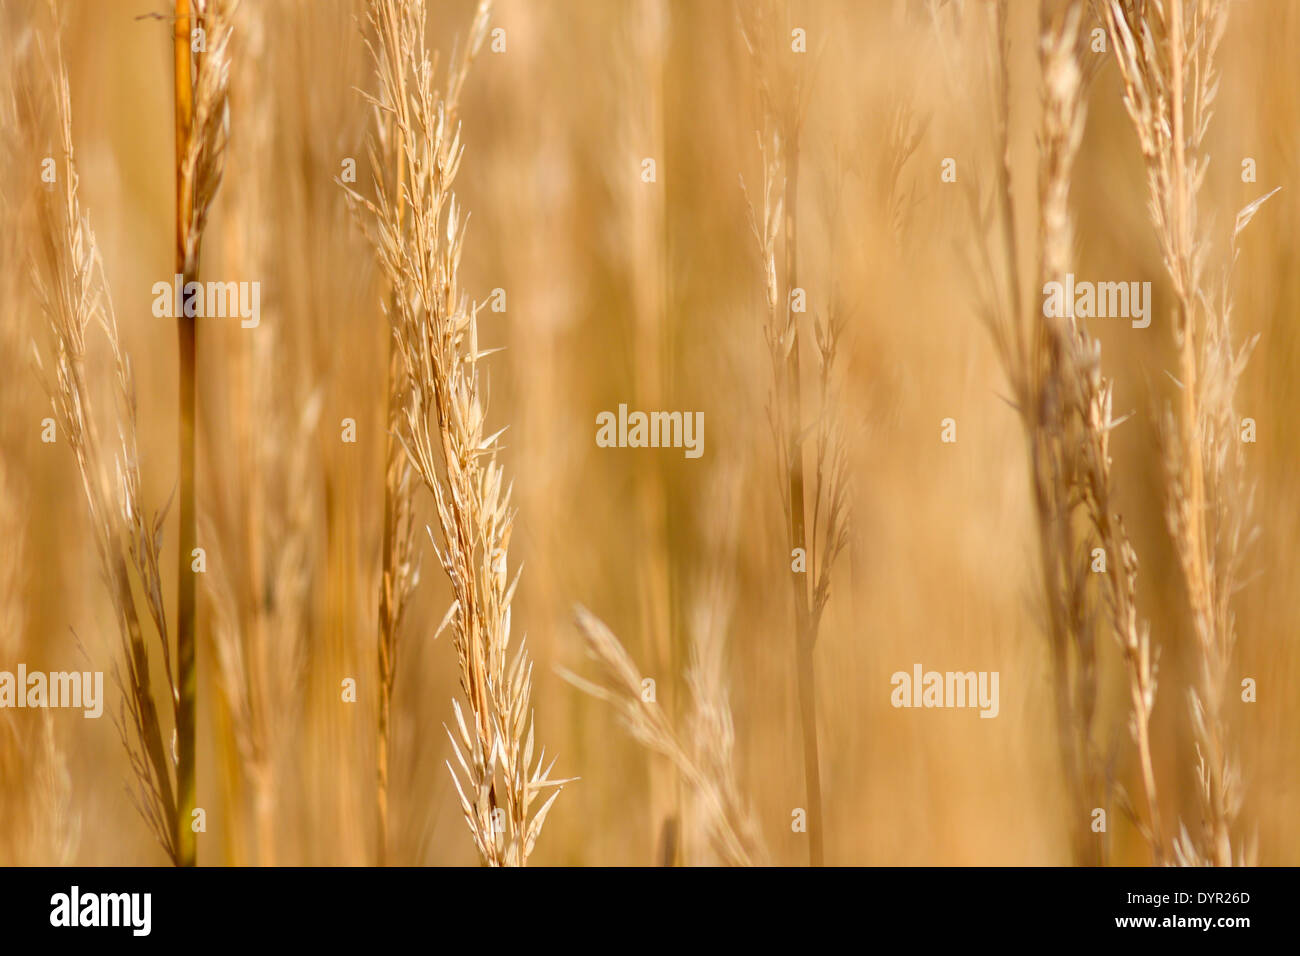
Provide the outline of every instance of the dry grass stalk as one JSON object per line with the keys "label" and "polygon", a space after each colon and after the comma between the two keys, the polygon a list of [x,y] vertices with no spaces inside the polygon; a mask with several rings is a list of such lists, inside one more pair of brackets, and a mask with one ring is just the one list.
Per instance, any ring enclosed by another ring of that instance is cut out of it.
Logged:
{"label": "dry grass stalk", "polygon": [[[1065,319],[1045,319],[1040,327],[1048,343],[1055,393],[1045,404],[1063,411],[1070,419],[1074,433],[1067,493],[1087,516],[1092,538],[1089,545],[1100,544],[1105,556],[1104,596],[1111,630],[1124,656],[1130,697],[1130,732],[1134,740],[1147,810],[1144,820],[1130,804],[1129,811],[1149,845],[1154,863],[1162,862],[1164,846],[1150,745],[1150,718],[1154,703],[1156,676],[1147,623],[1138,620],[1136,597],[1138,560],[1121,518],[1114,510],[1109,442],[1111,431],[1120,423],[1112,415],[1113,381],[1102,376],[1100,344],[1070,308]],[[1073,2],[1051,23],[1045,22],[1040,53],[1044,87],[1043,121],[1040,133],[1040,277],[1043,282],[1062,281],[1074,262],[1073,218],[1068,205],[1072,166],[1083,132],[1088,80],[1079,62],[1083,3]],[[1061,556],[1081,565],[1079,554]]]}
{"label": "dry grass stalk", "polygon": [[567,672],[563,675],[575,686],[615,707],[633,737],[645,746],[671,760],[694,794],[715,853],[728,866],[750,866],[765,863],[765,852],[754,821],[741,800],[732,762],[733,730],[722,670],[722,632],[709,626],[696,628],[691,667],[687,680],[696,706],[692,726],[695,736],[695,747],[680,737],[660,705],[643,700],[641,673],[614,634],[588,610],[577,606],[574,615],[589,654],[601,668],[601,682],[592,682]]}
{"label": "dry grass stalk", "polygon": [[[1092,736],[1099,692],[1097,627],[1106,619],[1125,657],[1132,707],[1130,719],[1147,806],[1146,820],[1120,795],[1159,863],[1163,844],[1151,757],[1149,726],[1155,691],[1155,671],[1147,627],[1138,621],[1136,606],[1137,555],[1114,508],[1109,439],[1118,422],[1112,415],[1113,383],[1101,374],[1100,345],[1070,307],[1064,317],[1047,317],[1021,297],[1009,134],[1010,87],[1006,3],[997,6],[997,141],[1001,157],[997,185],[998,215],[973,192],[977,220],[1000,232],[1005,260],[1004,293],[984,295],[983,316],[993,336],[1028,442],[1060,749],[1071,806],[1071,846],[1075,863],[1098,864],[1107,861],[1107,843],[1090,829],[1092,808],[1106,805],[1111,791],[1107,765]],[[1075,262],[1074,226],[1069,200],[1073,164],[1083,132],[1090,70],[1081,63],[1083,5],[1074,1],[1043,5],[1039,54],[1042,83],[1039,184],[1038,273],[1041,282],[1062,281]],[[1091,589],[1090,552],[1099,544],[1104,553],[1103,596],[1099,599]],[[986,252],[982,271],[997,274]],[[1099,616],[1098,600],[1105,601],[1105,618]]]}
{"label": "dry grass stalk", "polygon": [[[455,597],[438,631],[451,628],[469,715],[453,700],[456,728],[448,731],[458,767],[449,764],[469,828],[484,864],[524,866],[564,780],[551,780],[544,749],[535,761],[531,702],[532,665],[523,644],[510,656],[511,602],[518,579],[508,575],[508,550],[513,521],[509,490],[497,458],[499,432],[486,433],[486,397],[479,373],[478,308],[459,287],[459,268],[465,225],[451,189],[463,154],[455,108],[471,64],[486,37],[490,4],[482,0],[459,58],[453,57],[445,91],[435,86],[435,68],[424,44],[425,8],[421,0],[378,0],[371,8],[376,37],[372,50],[379,73],[379,92],[369,99],[382,121],[393,124],[402,177],[376,163],[375,202],[351,193],[374,216],[373,240],[397,310],[389,316],[406,383],[398,435],[417,474],[433,497],[440,534],[434,545]],[[535,810],[534,799],[550,788],[556,790]]]}
{"label": "dry grass stalk", "polygon": [[[625,25],[629,69],[620,72],[614,90],[620,118],[618,144],[608,179],[620,198],[625,230],[626,269],[630,283],[634,334],[631,389],[639,408],[662,408],[667,395],[674,333],[673,311],[668,308],[669,286],[666,185],[649,186],[628,173],[631,157],[651,156],[661,165],[667,161],[664,106],[671,15],[665,0],[638,0]],[[665,675],[659,694],[671,709],[682,691],[676,684],[681,653],[669,556],[670,494],[662,458],[636,469],[639,539],[644,543],[637,564],[640,646],[650,649],[653,671]],[[658,761],[650,769],[652,827],[658,835],[655,852],[657,862],[671,866],[679,856],[680,788],[673,771]]]}
{"label": "dry grass stalk", "polygon": [[[1089,417],[1078,414],[1085,400],[1087,366],[1076,365],[1076,326],[1072,321],[1046,319],[1038,313],[1036,298],[1024,299],[1022,291],[1009,132],[1011,51],[1007,31],[1008,5],[1003,1],[996,6],[997,59],[996,112],[1000,162],[996,187],[997,215],[989,208],[975,211],[981,223],[996,219],[1005,258],[1004,293],[984,300],[983,313],[1008,379],[1029,449],[1030,481],[1035,511],[1059,744],[1070,807],[1069,831],[1074,862],[1095,865],[1104,861],[1102,845],[1090,828],[1090,809],[1104,804],[1103,777],[1092,733],[1097,699],[1097,652],[1094,616],[1090,613],[1089,576],[1083,528],[1079,520],[1081,460],[1089,436]],[[1064,20],[1045,31],[1041,51],[1044,91],[1040,172],[1040,271],[1045,282],[1064,274],[1073,255],[1072,219],[1068,206],[1069,173],[1083,127],[1082,81],[1073,52],[1079,30],[1079,8],[1074,4]],[[987,272],[994,275],[991,261],[986,259]]]}
{"label": "dry grass stalk", "polygon": [[[229,810],[225,861],[358,865],[374,862],[374,687],[374,631],[378,568],[365,555],[379,553],[379,523],[360,503],[372,497],[361,489],[372,477],[361,456],[373,406],[369,356],[375,328],[354,321],[373,301],[367,248],[332,180],[340,157],[353,155],[368,126],[368,110],[339,110],[353,95],[366,67],[361,36],[334,17],[317,17],[315,0],[240,4],[232,30],[231,134],[221,195],[221,228],[204,241],[204,258],[229,277],[261,277],[261,323],[253,330],[218,321],[204,327],[203,394],[223,397],[204,408],[199,457],[224,467],[200,470],[201,534],[209,556],[202,605],[211,609],[212,658],[221,684],[211,720],[221,759],[203,790],[210,808],[218,783]],[[360,445],[341,441],[337,430],[323,426],[333,407],[357,419]],[[357,675],[360,704],[339,707],[339,679]],[[260,725],[268,731],[257,750],[249,746]]]}
{"label": "dry grass stalk", "polygon": [[[778,58],[789,53],[782,31],[773,25],[773,11],[764,5],[738,6],[741,34],[752,59],[763,115],[759,142],[763,163],[762,222],[752,202],[748,208],[761,259],[767,319],[764,331],[772,366],[773,394],[768,413],[776,444],[781,497],[788,524],[790,556],[803,555],[807,571],[792,574],[795,609],[794,652],[804,758],[810,865],[819,866],[824,862],[824,823],[816,707],[817,699],[814,654],[834,563],[848,541],[846,451],[828,402],[841,326],[832,308],[822,319],[814,318],[815,353],[822,402],[812,426],[804,421],[803,364],[808,349],[808,329],[802,327],[796,307],[796,290],[800,288],[798,246],[800,138],[807,109],[807,91],[800,69]],[[809,437],[814,436],[812,477],[805,474]]]}
{"label": "dry grass stalk", "polygon": [[[160,711],[170,709],[174,726],[179,722],[179,696],[173,672],[159,566],[163,513],[147,514],[141,503],[134,385],[129,361],[121,348],[102,261],[89,220],[80,203],[72,141],[69,86],[60,43],[56,31],[54,114],[57,118],[56,141],[63,160],[57,185],[42,197],[38,211],[40,240],[36,270],[44,311],[53,333],[53,354],[42,361],[61,436],[66,440],[77,462],[101,569],[115,610],[121,645],[113,673],[125,699],[116,723],[138,785],[130,795],[150,829],[175,864],[184,862],[178,834],[189,829],[179,816],[174,775],[179,771],[174,748],[169,755]],[[103,443],[93,417],[99,402],[91,391],[87,369],[86,332],[91,325],[99,325],[110,349],[115,396],[113,441]],[[150,674],[150,627],[161,652],[170,701],[164,704],[155,697]],[[139,608],[132,583],[139,584],[145,609]]]}
{"label": "dry grass stalk", "polygon": [[1123,82],[1125,105],[1137,133],[1147,171],[1151,214],[1175,297],[1174,334],[1179,353],[1178,408],[1167,410],[1162,427],[1167,481],[1167,522],[1181,566],[1195,637],[1196,681],[1190,692],[1190,716],[1197,753],[1201,822],[1194,834],[1184,826],[1174,848],[1177,862],[1225,866],[1250,862],[1254,852],[1234,841],[1233,830],[1242,802],[1240,771],[1231,743],[1225,704],[1230,692],[1229,669],[1237,634],[1231,600],[1239,585],[1243,554],[1252,534],[1253,489],[1246,475],[1233,402],[1238,381],[1255,341],[1238,349],[1232,341],[1229,281],[1239,236],[1270,193],[1240,210],[1231,239],[1231,259],[1216,295],[1206,277],[1211,242],[1198,224],[1198,200],[1209,159],[1201,154],[1219,84],[1215,58],[1227,21],[1227,0],[1172,0],[1160,5],[1108,0],[1102,9]]}
{"label": "dry grass stalk", "polygon": [[[728,633],[733,626],[737,595],[737,539],[741,526],[737,515],[740,469],[728,466],[714,482],[701,513],[702,565],[691,578],[698,583],[689,599],[687,628],[690,636],[689,666],[684,677],[692,705],[688,727],[696,764],[712,781],[738,824],[752,862],[765,861],[767,856],[757,825],[742,798],[735,767],[735,736],[727,670]],[[715,849],[717,842],[712,801],[697,789],[692,789],[683,828],[687,859],[694,865],[714,865],[720,861]]]}
{"label": "dry grass stalk", "polygon": [[[298,758],[307,672],[306,637],[312,632],[311,603],[313,573],[327,532],[311,487],[321,465],[312,448],[323,404],[323,388],[311,384],[310,362],[286,366],[281,357],[296,344],[289,339],[283,314],[264,309],[256,333],[238,332],[227,338],[231,350],[221,363],[231,374],[222,408],[227,426],[205,428],[205,453],[226,463],[220,480],[207,483],[201,535],[208,547],[212,645],[218,686],[229,715],[229,733],[219,735],[231,804],[226,863],[276,865],[288,842],[279,810],[292,804],[293,763]],[[275,275],[286,242],[284,230],[268,225],[262,214],[272,192],[284,204],[276,177],[284,158],[267,154],[275,146],[276,103],[264,94],[291,53],[272,61],[266,57],[267,41],[283,24],[264,4],[245,4],[238,7],[233,56],[248,67],[234,72],[231,81],[232,114],[239,124],[235,137],[256,147],[228,153],[226,177],[240,185],[228,197],[222,242],[226,267],[249,276]]]}
{"label": "dry grass stalk", "polygon": [[[23,360],[32,329],[20,317],[32,314],[32,301],[23,269],[0,269],[0,310],[11,319],[0,324],[0,539],[5,542],[6,557],[0,564],[0,659],[8,667],[29,653],[30,600],[28,518],[32,504],[32,484],[21,445],[32,410],[24,386],[30,371]],[[19,713],[6,708],[0,714],[0,778],[10,790],[0,822],[0,862],[10,865],[69,865],[78,843],[80,821],[71,805],[72,789],[66,758],[56,739],[53,718],[48,710],[21,720]],[[0,182],[12,187],[30,183],[40,161],[24,128],[19,105],[19,80],[32,81],[36,36],[29,8],[16,4],[0,7],[0,60],[9,66],[0,75]],[[8,225],[0,235],[0,262],[19,264],[25,257],[24,246],[31,238],[31,202],[9,188],[0,188],[0,220]]]}
{"label": "dry grass stalk", "polygon": [[[56,738],[52,713],[47,709],[20,719],[20,712],[6,708],[0,711],[0,778],[11,789],[0,824],[0,864],[22,866],[71,865],[80,837],[80,819],[72,804],[72,787],[66,757]],[[12,662],[24,660],[28,643],[23,639],[28,627],[26,572],[29,559],[25,515],[30,496],[21,473],[10,468],[7,458],[0,457],[0,540],[5,541],[6,559],[0,566],[0,659],[12,667]],[[16,343],[22,325],[6,322],[0,333],[0,353],[12,359],[15,366],[23,350]],[[10,389],[0,385],[0,414],[7,423],[14,404]],[[0,297],[0,305],[17,304],[7,288]],[[11,365],[9,383],[22,372]],[[22,313],[16,308],[6,314],[16,316]],[[0,118],[9,119],[0,106]],[[9,212],[1,201],[0,212]]]}
{"label": "dry grass stalk", "polygon": [[310,495],[300,493],[309,486],[316,463],[310,451],[323,403],[316,392],[297,402],[282,396],[296,392],[291,385],[276,381],[276,348],[284,345],[266,320],[252,344],[249,405],[259,426],[244,430],[231,454],[251,483],[244,490],[229,484],[216,493],[212,520],[204,523],[204,539],[220,545],[219,559],[211,565],[212,635],[219,686],[230,713],[232,741],[250,790],[254,860],[259,865],[277,864],[277,811],[285,802],[285,761],[292,752],[307,663],[305,639],[311,628],[309,604],[313,552],[319,549],[317,513]]}
{"label": "dry grass stalk", "polygon": [[0,826],[0,861],[6,866],[65,866],[73,864],[81,833],[81,819],[72,805],[72,785],[66,758],[55,737],[53,717],[48,712],[33,716],[29,726],[21,726],[14,716],[7,713],[0,717],[0,776],[18,790],[6,799],[6,815]]}
{"label": "dry grass stalk", "polygon": [[876,124],[886,129],[883,149],[877,146],[870,134],[864,132],[854,153],[858,170],[870,184],[879,214],[888,220],[892,237],[897,247],[902,248],[907,240],[920,199],[915,183],[907,184],[905,173],[926,134],[931,117],[918,114],[910,92],[902,82],[896,82],[891,88],[886,109],[881,111]]}
{"label": "dry grass stalk", "polygon": [[[406,605],[419,580],[419,557],[415,545],[414,499],[415,487],[414,469],[397,436],[410,387],[394,333],[390,334],[387,376],[384,515],[378,632],[379,698],[376,763],[377,789],[376,842],[378,863],[383,866],[388,856],[391,725],[392,696],[397,670],[398,636]],[[382,3],[370,6],[369,22],[376,35],[369,45],[381,91],[394,110],[375,109],[375,126],[368,148],[372,167],[384,170],[390,179],[398,233],[404,228],[407,165],[401,126],[396,122],[397,112],[409,108],[411,73],[404,53],[422,42],[413,9]],[[396,284],[390,288],[389,316],[400,314]],[[456,101],[443,103],[449,122],[456,123]]]}
{"label": "dry grass stalk", "polygon": [[[208,215],[221,179],[228,123],[230,13],[233,5],[223,0],[176,0],[173,27],[175,125],[176,248],[175,268],[186,288],[198,281],[201,245]],[[195,865],[197,840],[190,824],[195,804],[196,737],[197,715],[196,596],[197,579],[191,565],[197,544],[196,471],[197,326],[187,291],[178,320],[180,458],[177,639],[178,693],[177,747],[178,759],[178,831],[175,838],[179,865]],[[192,40],[198,30],[203,30],[201,45]]]}
{"label": "dry grass stalk", "polygon": [[[0,712],[0,777],[10,789],[0,823],[0,864],[7,866],[64,866],[73,864],[81,833],[81,819],[73,805],[73,789],[66,756],[55,735],[54,718],[48,709],[20,719],[18,713],[7,708]],[[26,643],[22,638],[27,626],[25,575],[27,552],[22,509],[28,497],[0,460],[0,534],[5,542],[9,560],[0,569],[0,661],[24,660]],[[20,351],[5,353],[16,357]]]}

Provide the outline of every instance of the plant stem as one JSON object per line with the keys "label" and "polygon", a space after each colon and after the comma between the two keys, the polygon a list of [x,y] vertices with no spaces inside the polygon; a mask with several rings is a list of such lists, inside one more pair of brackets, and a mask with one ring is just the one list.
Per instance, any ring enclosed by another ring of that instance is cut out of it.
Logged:
{"label": "plant stem", "polygon": [[380,678],[377,741],[376,783],[377,787],[376,846],[377,865],[386,866],[387,855],[389,812],[388,802],[391,710],[391,699],[395,673],[394,553],[397,528],[395,509],[403,451],[395,440],[396,412],[393,391],[398,359],[390,331],[388,406],[386,417],[389,433],[386,443],[386,470],[384,514],[383,557],[379,615],[378,665]]}
{"label": "plant stem", "polygon": [[[816,691],[814,653],[818,624],[813,618],[806,576],[794,578],[796,612],[795,643],[797,683],[805,769],[805,788],[810,866],[822,866],[824,862],[819,750],[816,720]],[[791,549],[798,548],[806,555],[808,546],[805,519],[805,489],[801,415],[800,337],[796,329],[786,362],[787,455]],[[797,224],[799,154],[799,119],[795,116],[790,119],[784,140],[786,177],[785,190],[785,268],[787,283],[787,317],[791,326],[797,326],[797,316],[791,311],[798,267]]]}
{"label": "plant stem", "polygon": [[[376,844],[377,865],[386,866],[389,828],[389,777],[391,724],[391,701],[396,669],[397,587],[395,561],[398,534],[403,533],[398,520],[399,495],[403,493],[403,471],[406,466],[405,452],[397,438],[398,418],[402,404],[402,367],[393,332],[388,328],[389,353],[386,420],[384,525],[378,651],[380,694],[377,735],[376,783],[377,787]],[[404,221],[405,154],[403,133],[396,130],[396,197],[399,224]],[[394,289],[390,304],[390,316],[398,315],[397,293]]]}
{"label": "plant stem", "polygon": [[[195,642],[196,579],[191,563],[196,543],[195,472],[196,324],[182,304],[178,321],[179,357],[180,468],[177,654],[178,667],[176,723],[177,800],[174,833],[174,862],[180,866],[194,866],[196,858],[196,839],[190,824],[195,803],[196,671]],[[176,190],[176,271],[183,276],[183,289],[195,278],[193,264],[187,261],[186,242],[191,215],[192,195],[183,169],[191,133],[193,112],[190,49],[190,0],[175,0],[174,57]]]}
{"label": "plant stem", "polygon": [[1201,703],[1205,710],[1204,759],[1209,768],[1207,787],[1209,794],[1204,822],[1206,851],[1216,866],[1227,867],[1233,864],[1228,818],[1224,813],[1224,742],[1221,736],[1222,660],[1216,645],[1220,638],[1216,620],[1223,595],[1217,593],[1204,517],[1213,504],[1207,500],[1202,445],[1201,407],[1197,350],[1197,291],[1193,285],[1196,277],[1191,230],[1192,215],[1185,142],[1184,90],[1186,53],[1181,0],[1169,6],[1170,61],[1173,164],[1173,226],[1175,283],[1179,301],[1180,365],[1182,383],[1180,431],[1186,472],[1185,483],[1187,521],[1184,566],[1194,625],[1200,646]]}

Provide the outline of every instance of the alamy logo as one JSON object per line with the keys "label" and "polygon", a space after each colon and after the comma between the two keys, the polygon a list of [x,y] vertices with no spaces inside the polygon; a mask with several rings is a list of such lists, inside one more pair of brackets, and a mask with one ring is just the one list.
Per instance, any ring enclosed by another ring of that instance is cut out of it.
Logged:
{"label": "alamy logo", "polygon": [[703,412],[628,412],[627,404],[619,404],[617,416],[612,411],[601,411],[596,417],[596,443],[598,447],[661,448],[684,448],[686,458],[699,458],[703,453]]}
{"label": "alamy logo", "polygon": [[900,671],[892,674],[891,683],[894,689],[891,695],[891,704],[896,708],[914,707],[937,708],[980,708],[980,718],[995,718],[999,712],[999,672],[942,672],[932,671],[924,672],[921,663],[915,663],[911,673]]}
{"label": "alamy logo", "polygon": [[175,274],[171,283],[160,281],[153,284],[151,291],[155,297],[152,309],[154,317],[207,317],[240,318],[242,328],[254,328],[260,323],[260,282],[254,281],[229,282],[209,281],[205,283],[194,281],[185,283],[183,274]]}
{"label": "alamy logo", "polygon": [[1151,322],[1151,282],[1076,282],[1073,273],[1067,273],[1064,282],[1050,281],[1043,286],[1044,303],[1043,316],[1054,318],[1073,316],[1079,318],[1131,318],[1132,328],[1147,328]]}
{"label": "alamy logo", "polygon": [[56,927],[129,927],[135,936],[148,936],[151,931],[151,893],[81,893],[78,886],[73,885],[68,893],[57,893],[51,897],[50,925]]}
{"label": "alamy logo", "polygon": [[17,672],[0,671],[0,708],[82,708],[84,718],[99,718],[104,711],[103,672],[28,672],[25,664],[19,664]]}

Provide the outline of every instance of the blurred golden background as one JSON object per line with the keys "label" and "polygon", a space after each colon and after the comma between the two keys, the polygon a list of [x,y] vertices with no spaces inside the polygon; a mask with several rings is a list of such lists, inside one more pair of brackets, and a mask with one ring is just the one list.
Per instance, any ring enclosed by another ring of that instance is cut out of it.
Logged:
{"label": "blurred golden background", "polygon": [[[515,640],[528,637],[538,738],[566,778],[531,860],[542,865],[643,865],[708,861],[673,836],[689,813],[689,786],[558,670],[591,676],[572,607],[590,607],[658,686],[658,707],[685,727],[690,635],[704,613],[725,637],[738,785],[774,864],[806,864],[808,834],[791,831],[791,810],[806,805],[793,652],[788,533],[768,409],[772,390],[762,272],[746,201],[762,202],[759,85],[731,3],[678,0],[496,0],[490,26],[504,29],[505,50],[482,49],[459,106],[465,151],[455,193],[470,217],[460,282],[477,301],[504,289],[506,311],[481,313],[491,430],[506,426],[500,458],[514,487]],[[777,34],[806,30],[807,54],[786,52],[805,89],[797,226],[808,312],[843,318],[837,383],[826,406],[845,434],[849,543],[835,568],[815,658],[826,863],[838,865],[1068,864],[1072,861],[1024,439],[990,335],[978,318],[973,250],[989,239],[971,216],[968,189],[993,181],[999,161],[989,95],[992,3],[793,0],[773,8]],[[337,179],[350,158],[367,188],[371,77],[363,0],[245,0],[235,11],[226,167],[203,242],[204,277],[261,281],[261,324],[200,319],[198,513],[209,568],[198,584],[200,864],[368,864],[374,862],[376,639],[383,517],[387,340],[383,279]],[[1260,864],[1300,863],[1300,503],[1293,486],[1300,431],[1296,170],[1300,124],[1300,6],[1281,0],[1232,4],[1201,204],[1221,260],[1237,209],[1280,184],[1245,235],[1234,281],[1237,340],[1261,335],[1236,400],[1259,430],[1247,453],[1260,536],[1247,555],[1227,710],[1246,797],[1234,836],[1257,840]],[[1099,55],[1072,184],[1078,276],[1152,282],[1155,320],[1143,331],[1117,319],[1094,322],[1119,414],[1134,412],[1112,439],[1117,500],[1140,560],[1139,607],[1160,657],[1151,737],[1167,838],[1198,814],[1187,693],[1194,665],[1186,597],[1164,517],[1164,481],[1155,422],[1176,366],[1170,286],[1150,218],[1141,156],[1111,54]],[[177,483],[175,331],[150,312],[152,283],[173,275],[171,32],[141,0],[59,1],[83,204],[94,226],[137,391],[143,500],[161,508]],[[40,441],[50,402],[30,356],[49,336],[29,275],[30,237],[17,230],[44,145],[13,141],[6,155],[0,437],[3,468],[0,668],[112,670],[118,636],[68,445]],[[36,711],[0,715],[0,863],[162,864],[167,860],[131,804],[131,773],[113,723],[121,693],[110,681],[105,719],[49,710],[50,747]],[[417,539],[425,564],[403,627],[393,715],[390,863],[467,865],[477,860],[445,762],[459,671],[447,635],[433,639],[450,594],[422,526],[434,518],[423,495]],[[1035,235],[1039,8],[1009,4],[1011,163],[1023,237]],[[1000,714],[892,708],[890,676],[919,662],[929,669],[1000,671]],[[596,447],[596,414],[619,407],[704,412],[704,453]],[[1122,660],[1110,638],[1101,641],[1096,737],[1115,782],[1138,795]],[[222,640],[257,650],[242,666],[267,702],[251,732],[222,670]],[[3,51],[53,35],[44,4],[3,0]],[[427,44],[446,56],[472,20],[473,0],[430,0]],[[1115,863],[1149,863],[1141,837],[1113,803],[1107,837]],[[175,600],[174,511],[164,526],[163,592]],[[90,334],[92,383],[109,390],[102,336]],[[1256,679],[1258,702],[1240,703],[1235,683]],[[957,442],[940,442],[943,419],[956,420]],[[1240,181],[1245,157],[1256,160],[1258,182]],[[357,703],[340,700],[344,679],[357,681]]]}

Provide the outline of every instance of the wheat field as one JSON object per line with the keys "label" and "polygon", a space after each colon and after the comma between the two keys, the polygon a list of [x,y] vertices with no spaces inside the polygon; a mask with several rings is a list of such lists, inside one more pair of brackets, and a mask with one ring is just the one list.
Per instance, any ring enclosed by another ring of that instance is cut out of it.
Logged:
{"label": "wheat field", "polygon": [[0,0],[0,865],[1036,865],[1300,865],[1300,498],[1292,484],[1299,454],[1300,183],[1300,5],[1278,0]]}

